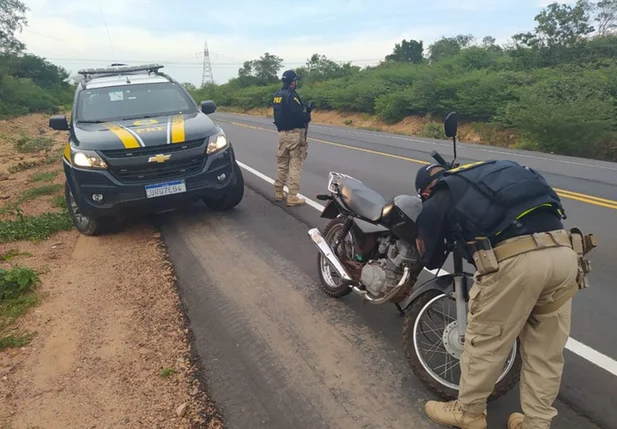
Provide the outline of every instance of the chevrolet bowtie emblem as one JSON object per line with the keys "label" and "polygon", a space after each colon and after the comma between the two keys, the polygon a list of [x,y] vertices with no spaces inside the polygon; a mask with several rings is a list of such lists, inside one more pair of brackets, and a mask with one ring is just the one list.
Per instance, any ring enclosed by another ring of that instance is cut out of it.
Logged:
{"label": "chevrolet bowtie emblem", "polygon": [[169,154],[165,155],[161,154],[156,154],[158,155],[153,156],[148,159],[148,163],[154,162],[161,163],[165,162],[166,161],[170,158],[171,155]]}

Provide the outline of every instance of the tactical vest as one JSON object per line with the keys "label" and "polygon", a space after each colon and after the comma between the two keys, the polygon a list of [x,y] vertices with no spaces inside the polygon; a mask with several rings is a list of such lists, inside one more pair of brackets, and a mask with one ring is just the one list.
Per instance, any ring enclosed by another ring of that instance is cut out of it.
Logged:
{"label": "tactical vest", "polygon": [[289,122],[287,108],[288,102],[287,97],[288,99],[290,93],[288,89],[284,89],[282,88],[273,95],[273,103],[272,101],[274,122],[278,129],[285,128]]}
{"label": "tactical vest", "polygon": [[533,170],[512,161],[499,160],[468,164],[445,172],[435,185],[433,191],[447,186],[450,190],[454,204],[450,214],[452,224],[459,238],[469,242],[478,236],[493,238],[524,215],[537,208],[545,206],[555,212],[558,216],[563,217],[564,211],[559,197],[547,183],[544,178]]}

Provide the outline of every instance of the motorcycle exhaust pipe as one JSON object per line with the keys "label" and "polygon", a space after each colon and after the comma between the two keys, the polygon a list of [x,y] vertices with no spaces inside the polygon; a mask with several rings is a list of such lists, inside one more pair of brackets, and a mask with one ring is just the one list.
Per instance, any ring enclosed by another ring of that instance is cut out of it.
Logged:
{"label": "motorcycle exhaust pipe", "polygon": [[337,257],[320,232],[317,228],[313,228],[308,231],[308,234],[321,253],[332,265],[336,270],[339,275],[345,283],[355,283],[351,277],[347,272],[340,261]]}

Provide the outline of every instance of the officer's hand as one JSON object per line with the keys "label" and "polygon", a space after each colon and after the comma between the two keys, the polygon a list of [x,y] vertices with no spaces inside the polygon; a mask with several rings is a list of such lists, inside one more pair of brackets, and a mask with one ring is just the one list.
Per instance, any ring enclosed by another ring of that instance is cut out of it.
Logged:
{"label": "officer's hand", "polygon": [[424,254],[425,249],[423,240],[417,239],[416,240],[416,246],[421,256]]}

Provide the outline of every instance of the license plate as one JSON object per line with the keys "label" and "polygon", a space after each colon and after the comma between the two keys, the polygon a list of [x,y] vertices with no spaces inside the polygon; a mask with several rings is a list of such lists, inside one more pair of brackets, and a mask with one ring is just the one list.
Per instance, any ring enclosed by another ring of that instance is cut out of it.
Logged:
{"label": "license plate", "polygon": [[145,186],[146,194],[147,198],[151,198],[174,194],[182,193],[186,192],[186,186],[183,180],[169,182],[158,184]]}

